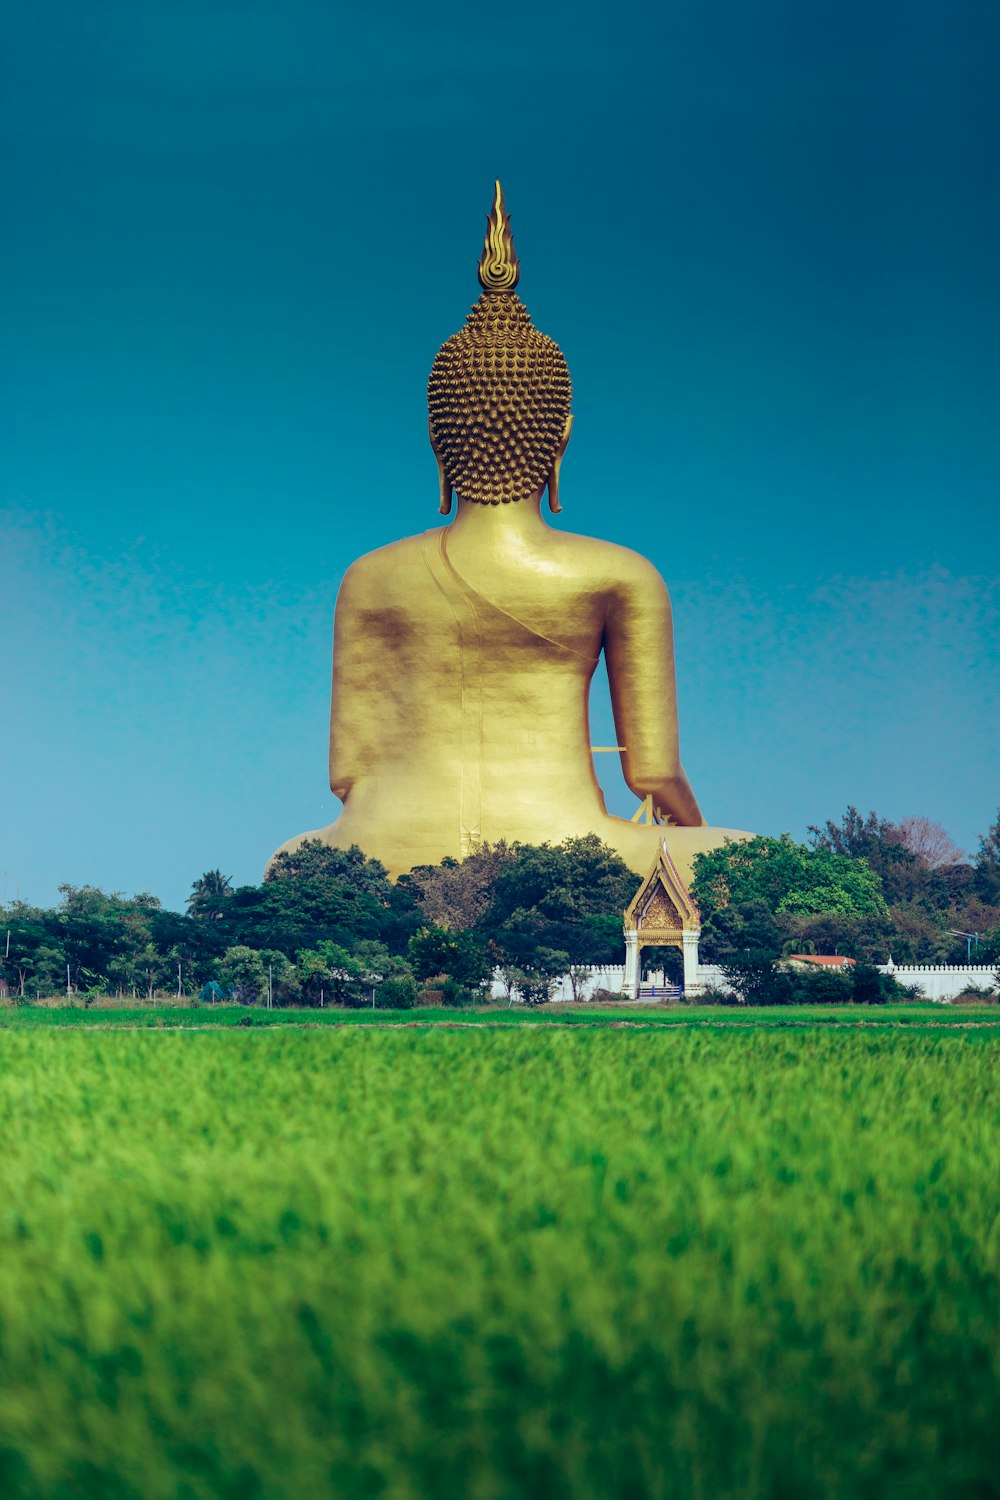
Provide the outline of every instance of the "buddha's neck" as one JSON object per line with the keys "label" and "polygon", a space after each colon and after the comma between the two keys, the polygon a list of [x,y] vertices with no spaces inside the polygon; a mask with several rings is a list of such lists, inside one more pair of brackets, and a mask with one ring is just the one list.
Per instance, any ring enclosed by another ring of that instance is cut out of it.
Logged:
{"label": "buddha's neck", "polygon": [[490,544],[503,546],[507,541],[516,546],[519,541],[527,541],[550,529],[541,514],[540,504],[542,491],[522,501],[491,505],[457,499],[457,512],[449,527],[449,534],[457,539],[468,540],[478,537],[492,539]]}

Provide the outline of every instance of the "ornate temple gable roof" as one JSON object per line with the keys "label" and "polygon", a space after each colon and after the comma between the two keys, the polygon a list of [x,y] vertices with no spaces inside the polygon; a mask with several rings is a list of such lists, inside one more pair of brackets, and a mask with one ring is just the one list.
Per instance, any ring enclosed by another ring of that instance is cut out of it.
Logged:
{"label": "ornate temple gable roof", "polygon": [[627,930],[654,930],[659,931],[700,928],[700,913],[676,869],[664,841],[660,845],[657,856],[624,915],[624,925]]}

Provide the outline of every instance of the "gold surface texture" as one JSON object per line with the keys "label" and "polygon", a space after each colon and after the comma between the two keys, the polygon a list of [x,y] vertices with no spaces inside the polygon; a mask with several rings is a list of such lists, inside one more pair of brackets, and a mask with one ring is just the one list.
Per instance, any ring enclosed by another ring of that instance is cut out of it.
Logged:
{"label": "gold surface texture", "polygon": [[[537,331],[512,290],[519,272],[499,183],[479,272],[484,291],[462,330],[441,347],[429,381],[430,432],[441,479],[441,509],[457,489],[458,509],[452,523],[393,543],[355,561],[344,578],[336,605],[330,743],[330,785],[345,806],[333,825],[289,841],[286,850],[313,836],[343,849],[355,843],[396,875],[500,839],[536,843],[595,832],[644,875],[664,838],[682,880],[690,880],[692,856],[737,832],[707,826],[680,762],[670,602],[663,580],[643,557],[615,544],[552,529],[540,514],[543,493],[557,511],[559,468],[571,428],[569,374],[558,346]],[[647,824],[609,816],[594,770],[588,715],[590,682],[603,650],[606,659],[619,750],[625,782],[653,813]]]}

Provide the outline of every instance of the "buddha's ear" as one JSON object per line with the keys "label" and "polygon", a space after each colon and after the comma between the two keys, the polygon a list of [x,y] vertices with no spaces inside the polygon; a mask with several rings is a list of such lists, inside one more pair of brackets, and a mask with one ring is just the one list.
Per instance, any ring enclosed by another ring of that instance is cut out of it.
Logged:
{"label": "buddha's ear", "polygon": [[439,480],[439,514],[446,516],[450,514],[452,507],[453,488],[446,475],[442,461],[435,442],[433,431],[429,420],[428,431],[431,445],[437,464]]}
{"label": "buddha's ear", "polygon": [[439,514],[447,517],[451,513],[453,497],[453,487],[447,479],[443,466],[438,459],[440,495],[439,500]]}
{"label": "buddha's ear", "polygon": [[569,442],[573,423],[573,417],[571,413],[567,418],[563,433],[553,461],[553,467],[548,479],[548,501],[550,511],[554,514],[560,513],[562,509],[559,497],[559,478],[562,460]]}

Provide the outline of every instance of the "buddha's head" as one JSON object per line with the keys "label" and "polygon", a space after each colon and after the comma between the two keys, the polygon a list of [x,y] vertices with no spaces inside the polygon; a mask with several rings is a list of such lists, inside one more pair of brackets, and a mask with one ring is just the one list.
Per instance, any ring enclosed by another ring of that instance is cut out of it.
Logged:
{"label": "buddha's head", "polygon": [[571,384],[566,360],[556,343],[534,328],[527,311],[515,292],[520,273],[501,187],[498,181],[478,273],[482,293],[470,312],[464,328],[446,341],[435,358],[428,384],[429,429],[441,479],[441,514],[450,513],[453,489],[463,501],[494,505],[528,499],[548,485],[550,508],[558,512],[558,472],[571,427]]}

